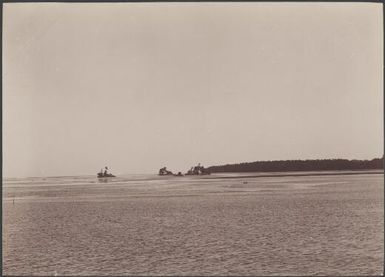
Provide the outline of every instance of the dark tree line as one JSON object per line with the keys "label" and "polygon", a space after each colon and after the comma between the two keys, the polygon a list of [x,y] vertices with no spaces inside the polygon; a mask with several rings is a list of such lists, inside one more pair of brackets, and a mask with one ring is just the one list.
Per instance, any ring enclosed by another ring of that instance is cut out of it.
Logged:
{"label": "dark tree line", "polygon": [[377,158],[370,160],[358,160],[336,159],[307,160],[293,160],[271,161],[261,161],[236,164],[231,164],[216,166],[212,166],[208,168],[208,171],[212,173],[229,172],[265,172],[308,171],[331,170],[353,170],[376,169],[384,169],[384,162],[383,158]]}

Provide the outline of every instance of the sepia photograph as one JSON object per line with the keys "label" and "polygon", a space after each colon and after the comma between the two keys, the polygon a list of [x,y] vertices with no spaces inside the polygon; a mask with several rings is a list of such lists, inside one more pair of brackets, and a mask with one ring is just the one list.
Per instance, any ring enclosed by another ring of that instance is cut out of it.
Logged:
{"label": "sepia photograph", "polygon": [[2,276],[379,276],[384,274],[384,49],[383,4],[373,2],[20,2],[2,3]]}

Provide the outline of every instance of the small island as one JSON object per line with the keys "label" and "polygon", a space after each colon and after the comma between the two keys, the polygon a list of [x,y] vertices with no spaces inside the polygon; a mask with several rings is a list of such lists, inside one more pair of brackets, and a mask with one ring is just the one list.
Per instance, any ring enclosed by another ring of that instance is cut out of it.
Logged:
{"label": "small island", "polygon": [[108,168],[106,165],[103,172],[103,169],[101,169],[101,170],[98,174],[97,172],[97,177],[100,178],[112,177],[116,177],[116,176],[110,173],[108,173]]}
{"label": "small island", "polygon": [[[203,166],[200,165],[200,162],[197,166],[193,167],[190,168],[185,175],[210,175],[210,171]],[[168,175],[181,177],[179,176],[185,176],[180,172],[177,173],[179,174],[175,174],[171,171],[167,170],[167,167],[164,167],[160,169],[158,175],[162,176],[166,176]]]}

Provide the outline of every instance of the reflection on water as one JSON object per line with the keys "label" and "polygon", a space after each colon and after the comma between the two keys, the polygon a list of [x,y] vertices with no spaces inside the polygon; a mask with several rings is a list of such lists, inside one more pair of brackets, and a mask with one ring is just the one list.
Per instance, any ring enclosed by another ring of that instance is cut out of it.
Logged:
{"label": "reflection on water", "polygon": [[107,178],[98,178],[98,182],[101,183],[108,183],[109,179]]}
{"label": "reflection on water", "polygon": [[6,179],[3,185],[3,274],[14,275],[91,275],[304,275],[377,275],[382,273],[383,254],[383,175],[341,175],[337,176],[318,176],[224,179],[184,177],[180,178],[149,176],[120,177],[104,180],[88,176],[44,178]]}

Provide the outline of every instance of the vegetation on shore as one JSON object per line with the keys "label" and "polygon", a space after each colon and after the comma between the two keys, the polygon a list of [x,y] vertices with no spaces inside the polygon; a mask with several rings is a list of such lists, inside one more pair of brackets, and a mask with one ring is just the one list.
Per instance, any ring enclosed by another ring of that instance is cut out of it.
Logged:
{"label": "vegetation on shore", "polygon": [[[207,169],[200,165],[200,163],[196,166],[191,168],[185,175],[209,175],[210,173]],[[185,176],[180,172],[177,173],[179,174],[173,174],[173,172],[167,170],[167,167],[164,167],[160,169],[158,175],[162,176],[166,175],[183,176]]]}
{"label": "vegetation on shore", "polygon": [[269,161],[260,161],[235,164],[229,164],[209,167],[207,170],[212,173],[231,172],[276,172],[299,171],[311,171],[334,170],[359,170],[380,169],[384,169],[384,157],[380,158],[376,158],[371,160],[359,160],[337,159],[328,159],[306,160],[291,160]]}

